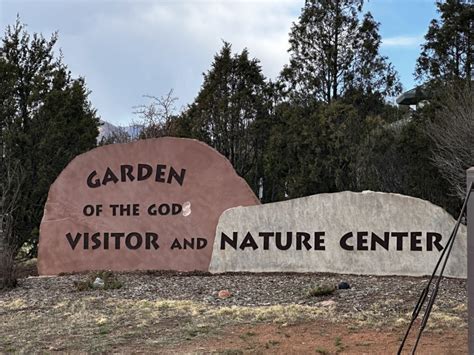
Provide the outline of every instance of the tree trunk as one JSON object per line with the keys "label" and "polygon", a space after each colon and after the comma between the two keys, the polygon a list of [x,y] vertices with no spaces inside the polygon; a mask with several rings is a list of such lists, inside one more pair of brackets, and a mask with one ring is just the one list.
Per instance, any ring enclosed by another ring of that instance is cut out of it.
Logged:
{"label": "tree trunk", "polygon": [[15,272],[14,258],[14,254],[11,246],[9,242],[11,231],[11,218],[8,216],[0,215],[0,289],[11,288],[15,287],[17,283]]}

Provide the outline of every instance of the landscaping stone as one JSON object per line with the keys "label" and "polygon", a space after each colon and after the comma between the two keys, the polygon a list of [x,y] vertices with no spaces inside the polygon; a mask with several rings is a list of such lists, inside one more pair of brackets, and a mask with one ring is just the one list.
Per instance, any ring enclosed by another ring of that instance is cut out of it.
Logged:
{"label": "landscaping stone", "polygon": [[337,288],[340,289],[349,289],[352,287],[349,284],[349,283],[342,281],[343,282],[339,282]]}
{"label": "landscaping stone", "polygon": [[105,285],[104,280],[100,279],[102,278],[97,277],[92,284],[92,287],[95,289],[100,289],[104,288]]}
{"label": "landscaping stone", "polygon": [[221,299],[225,299],[231,297],[232,295],[230,291],[228,290],[220,290],[218,293],[218,297]]}

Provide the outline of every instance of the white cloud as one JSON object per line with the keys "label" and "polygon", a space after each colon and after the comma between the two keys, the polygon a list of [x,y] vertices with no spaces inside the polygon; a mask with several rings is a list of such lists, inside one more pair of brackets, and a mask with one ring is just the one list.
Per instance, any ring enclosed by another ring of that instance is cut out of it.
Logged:
{"label": "white cloud", "polygon": [[[281,1],[259,0],[156,1],[145,0],[141,1],[95,2],[72,1],[67,9],[58,10],[57,1],[52,1],[35,12],[35,20],[42,17],[37,11],[49,11],[48,18],[43,25],[59,29],[59,44],[63,49],[66,62],[75,74],[85,75],[88,86],[92,91],[91,100],[103,118],[117,124],[124,124],[131,120],[132,106],[142,103],[142,94],[163,95],[172,87],[179,98],[179,105],[186,105],[194,99],[202,83],[202,73],[209,69],[215,53],[221,49],[223,40],[231,43],[234,52],[239,52],[245,48],[249,50],[250,56],[260,59],[263,73],[268,77],[274,79],[288,60],[288,34],[303,5],[303,0],[285,0]],[[22,17],[26,23],[35,11],[28,9],[32,14]],[[41,28],[36,27],[32,30],[43,32]]]}
{"label": "white cloud", "polygon": [[[122,0],[118,1],[76,0],[63,1],[55,0],[1,0],[0,23],[13,23],[18,11],[30,31],[48,34],[55,30],[59,31],[59,45],[63,50],[65,62],[75,75],[85,76],[87,84],[92,93],[90,98],[102,118],[116,124],[127,124],[132,118],[132,106],[142,103],[142,94],[164,95],[172,88],[179,99],[179,105],[185,105],[191,102],[197,94],[203,79],[201,74],[209,69],[215,53],[220,50],[223,40],[231,42],[234,52],[239,52],[245,48],[249,50],[250,56],[260,59],[263,73],[271,79],[275,79],[284,65],[288,62],[288,34],[303,5],[305,0]],[[384,48],[417,46],[423,40],[422,36],[399,36],[382,39]]]}
{"label": "white cloud", "polygon": [[423,35],[418,35],[414,36],[399,36],[384,38],[382,40],[382,46],[389,47],[416,47],[423,43],[424,39]]}
{"label": "white cloud", "polygon": [[275,77],[283,65],[287,62],[288,34],[292,22],[296,19],[296,15],[292,14],[300,1],[286,0],[277,2],[265,1],[244,1],[201,1],[166,3],[154,3],[140,15],[136,17],[137,24],[135,28],[141,31],[141,35],[148,36],[153,33],[157,36],[164,34],[171,35],[181,44],[192,43],[192,47],[199,46],[202,52],[206,52],[206,58],[217,51],[222,45],[222,40],[228,41],[233,45],[234,51],[240,51],[244,48],[248,48],[252,56],[261,59],[264,72],[271,77]]}

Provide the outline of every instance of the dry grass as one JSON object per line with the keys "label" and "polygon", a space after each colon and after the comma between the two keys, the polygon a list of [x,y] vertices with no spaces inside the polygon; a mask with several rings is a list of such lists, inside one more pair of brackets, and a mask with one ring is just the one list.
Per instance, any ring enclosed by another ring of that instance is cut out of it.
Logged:
{"label": "dry grass", "polygon": [[[217,307],[191,301],[165,300],[156,301],[121,299],[87,295],[78,299],[63,299],[53,304],[43,305],[39,302],[28,302],[20,298],[6,302],[0,300],[0,349],[8,352],[13,351],[29,352],[36,351],[83,351],[90,352],[113,351],[129,344],[132,339],[146,348],[152,346],[171,346],[201,337],[219,335],[220,329],[229,325],[265,323],[278,323],[285,325],[320,319],[335,319],[334,307],[321,307],[301,305],[283,305],[252,307],[233,306],[227,307]],[[433,327],[437,325],[458,326],[463,323],[458,317],[434,309],[429,325]],[[361,312],[357,322],[361,325],[381,326],[383,317],[376,308],[365,312]],[[405,325],[406,314],[400,320],[400,325]]]}
{"label": "dry grass", "polygon": [[220,328],[226,325],[265,322],[287,324],[319,318],[330,318],[331,309],[297,305],[258,307],[215,307],[189,301],[162,300],[158,301],[118,299],[86,296],[76,300],[63,300],[47,307],[28,303],[22,299],[5,302],[0,301],[0,335],[0,349],[8,351],[17,351],[28,352],[41,350],[80,351],[92,352],[113,350],[127,344],[132,339],[140,339],[144,346],[175,344],[198,337],[218,334]]}
{"label": "dry grass", "polygon": [[[322,321],[348,326],[349,333],[362,328],[402,331],[410,318],[410,305],[415,301],[374,293],[379,297],[371,297],[369,303],[362,303],[368,298],[363,294],[359,295],[356,288],[350,291],[337,291],[329,297],[335,301],[329,305],[315,295],[309,299],[305,297],[309,285],[324,285],[332,282],[297,282],[299,298],[294,297],[295,287],[286,286],[295,303],[263,305],[267,300],[264,293],[258,293],[259,289],[247,287],[241,295],[251,297],[252,305],[238,305],[238,296],[228,300],[219,300],[212,292],[232,285],[230,276],[227,284],[219,284],[219,278],[201,278],[118,274],[115,280],[123,283],[123,288],[107,290],[88,290],[77,292],[74,281],[91,282],[97,275],[85,274],[66,277],[21,279],[20,287],[7,293],[0,293],[0,352],[108,352],[149,351],[153,349],[172,349],[203,340],[218,339],[235,326],[245,329],[244,338],[252,340],[258,337],[248,330],[255,326],[272,326],[287,330],[287,325],[316,324]],[[465,330],[467,309],[464,296],[455,298],[447,297],[439,307],[435,305],[427,329],[435,332],[437,327]],[[343,351],[349,340],[344,335],[344,339],[332,338],[330,343],[318,350]],[[278,345],[271,342],[277,340],[265,338],[269,351]],[[191,288],[198,283],[203,290]],[[267,285],[267,290],[274,291],[275,287]],[[237,350],[228,348],[229,353]],[[372,287],[373,279],[368,285]],[[366,290],[372,291],[367,285]]]}

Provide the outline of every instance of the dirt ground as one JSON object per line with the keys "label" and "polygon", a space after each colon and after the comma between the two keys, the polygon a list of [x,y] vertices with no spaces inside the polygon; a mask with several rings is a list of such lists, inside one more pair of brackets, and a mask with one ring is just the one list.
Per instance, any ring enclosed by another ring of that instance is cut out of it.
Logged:
{"label": "dirt ground", "polygon": [[[326,321],[316,321],[316,322],[297,324],[286,326],[271,324],[264,324],[242,327],[231,327],[225,330],[224,334],[218,338],[211,338],[177,346],[162,351],[172,353],[176,352],[201,353],[245,354],[250,353],[275,354],[396,354],[400,345],[401,329],[380,329],[376,330],[365,327],[355,327],[351,325],[343,325]],[[424,334],[418,348],[417,354],[461,354],[466,353],[467,331],[457,331],[445,330],[439,333],[429,332]],[[406,345],[404,354],[409,352],[413,344],[413,337]]]}
{"label": "dirt ground", "polygon": [[[77,285],[85,280],[93,278],[94,274],[68,275],[53,277],[36,277],[33,269],[22,273],[18,288],[7,292],[0,292],[0,352],[87,352],[215,354],[391,354],[396,353],[414,305],[427,279],[422,278],[316,274],[235,274],[213,275],[198,273],[189,274],[164,272],[117,273],[119,288],[97,290],[87,289],[79,291]],[[445,279],[426,330],[418,349],[418,354],[467,354],[467,296],[465,280]],[[315,287],[333,285],[346,280],[352,287],[348,290],[336,290],[323,294],[314,294]],[[224,299],[219,298],[218,291],[223,289],[229,290],[231,297]],[[407,354],[413,342],[413,336],[407,344]]]}

